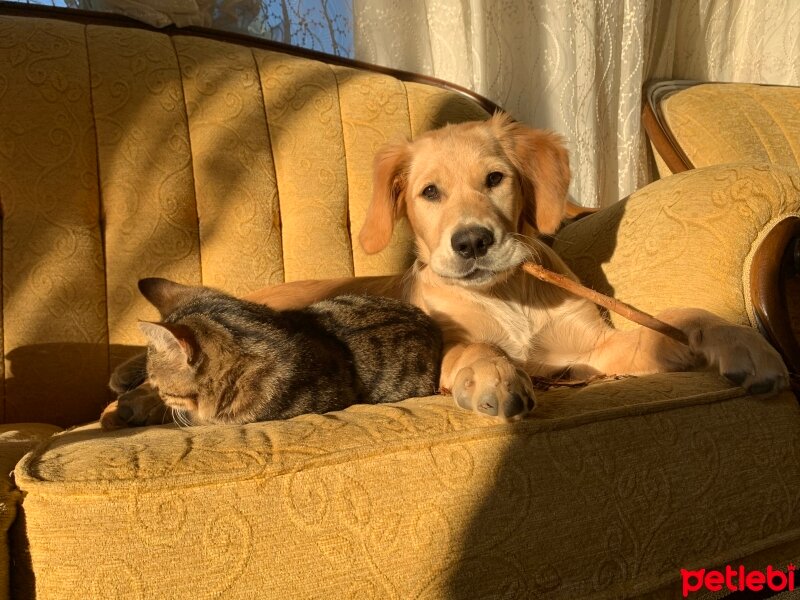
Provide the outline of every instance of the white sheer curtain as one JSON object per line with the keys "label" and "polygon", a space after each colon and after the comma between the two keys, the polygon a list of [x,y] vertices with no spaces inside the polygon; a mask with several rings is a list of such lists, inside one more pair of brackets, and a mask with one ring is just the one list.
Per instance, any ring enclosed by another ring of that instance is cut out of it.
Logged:
{"label": "white sheer curtain", "polygon": [[466,86],[492,99],[518,119],[563,133],[570,149],[573,174],[572,196],[578,203],[593,206],[608,205],[650,181],[651,175],[640,120],[643,84],[653,77],[800,84],[800,3],[793,0],[475,0],[354,0],[355,55],[359,59],[432,75]]}
{"label": "white sheer curtain", "polygon": [[666,50],[674,56],[674,70],[684,77],[704,80],[735,81],[790,85],[800,85],[800,2],[793,0],[681,0],[677,14],[678,25],[673,46]]}
{"label": "white sheer curtain", "polygon": [[59,0],[66,5],[121,12],[160,27],[169,24],[220,27],[294,43],[387,66],[431,75],[463,85],[495,101],[519,120],[563,134],[570,149],[573,174],[571,194],[576,202],[589,206],[609,205],[650,181],[651,175],[640,119],[643,83],[655,77],[800,85],[800,0]]}

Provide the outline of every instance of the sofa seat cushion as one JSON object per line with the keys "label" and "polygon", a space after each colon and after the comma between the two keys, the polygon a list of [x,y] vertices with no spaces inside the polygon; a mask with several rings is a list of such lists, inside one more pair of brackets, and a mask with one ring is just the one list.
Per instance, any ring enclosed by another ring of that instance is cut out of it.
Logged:
{"label": "sofa seat cushion", "polygon": [[[341,412],[235,427],[156,427],[103,432],[95,424],[58,434],[27,455],[16,469],[16,482],[25,495],[23,509],[37,598],[159,598],[167,588],[172,598],[223,597],[229,598],[424,597],[474,598],[501,586],[509,597],[587,598],[651,590],[677,582],[680,567],[730,560],[796,539],[800,525],[800,410],[791,392],[769,398],[747,397],[715,374],[685,373],[622,379],[577,389],[561,388],[539,393],[540,406],[528,420],[507,425],[457,409],[448,396],[413,399],[392,405],[355,406]],[[86,570],[86,557],[100,557]]]}

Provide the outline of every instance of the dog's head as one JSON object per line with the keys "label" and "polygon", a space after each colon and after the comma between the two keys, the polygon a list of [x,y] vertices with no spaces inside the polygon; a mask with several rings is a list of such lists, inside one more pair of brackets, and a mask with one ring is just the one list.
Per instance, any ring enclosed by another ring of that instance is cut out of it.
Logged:
{"label": "dog's head", "polygon": [[458,124],[424,134],[414,141],[390,144],[379,151],[375,159],[373,196],[359,239],[366,252],[375,253],[387,246],[390,241],[395,221],[405,213],[416,236],[418,257],[439,276],[458,285],[483,287],[493,284],[528,257],[529,249],[518,234],[554,233],[563,218],[570,175],[567,152],[560,137],[550,132],[532,129],[512,121],[507,115],[499,114],[486,121]]}

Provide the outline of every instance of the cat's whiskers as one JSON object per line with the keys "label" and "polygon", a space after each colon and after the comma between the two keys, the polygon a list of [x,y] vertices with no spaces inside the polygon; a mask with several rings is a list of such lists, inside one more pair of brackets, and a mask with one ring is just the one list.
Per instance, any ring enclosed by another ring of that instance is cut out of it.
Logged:
{"label": "cat's whiskers", "polygon": [[191,426],[185,414],[182,410],[170,407],[171,412],[174,423],[181,429]]}

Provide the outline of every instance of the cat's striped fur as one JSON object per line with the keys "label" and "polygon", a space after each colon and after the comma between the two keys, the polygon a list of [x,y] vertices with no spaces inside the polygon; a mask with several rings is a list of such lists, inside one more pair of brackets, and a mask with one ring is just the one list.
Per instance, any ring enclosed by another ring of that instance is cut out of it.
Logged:
{"label": "cat's striped fur", "polygon": [[[181,285],[164,279],[152,278],[140,281],[140,290],[162,315],[161,323],[140,323],[148,339],[146,378],[168,406],[180,412],[180,418],[193,424],[236,423],[288,418],[305,413],[321,413],[344,408],[353,404],[391,402],[437,392],[443,339],[437,325],[422,311],[405,302],[373,296],[342,296],[320,302],[300,310],[276,311],[260,304],[243,301],[211,288]],[[142,381],[128,381],[123,387],[133,387]]]}

